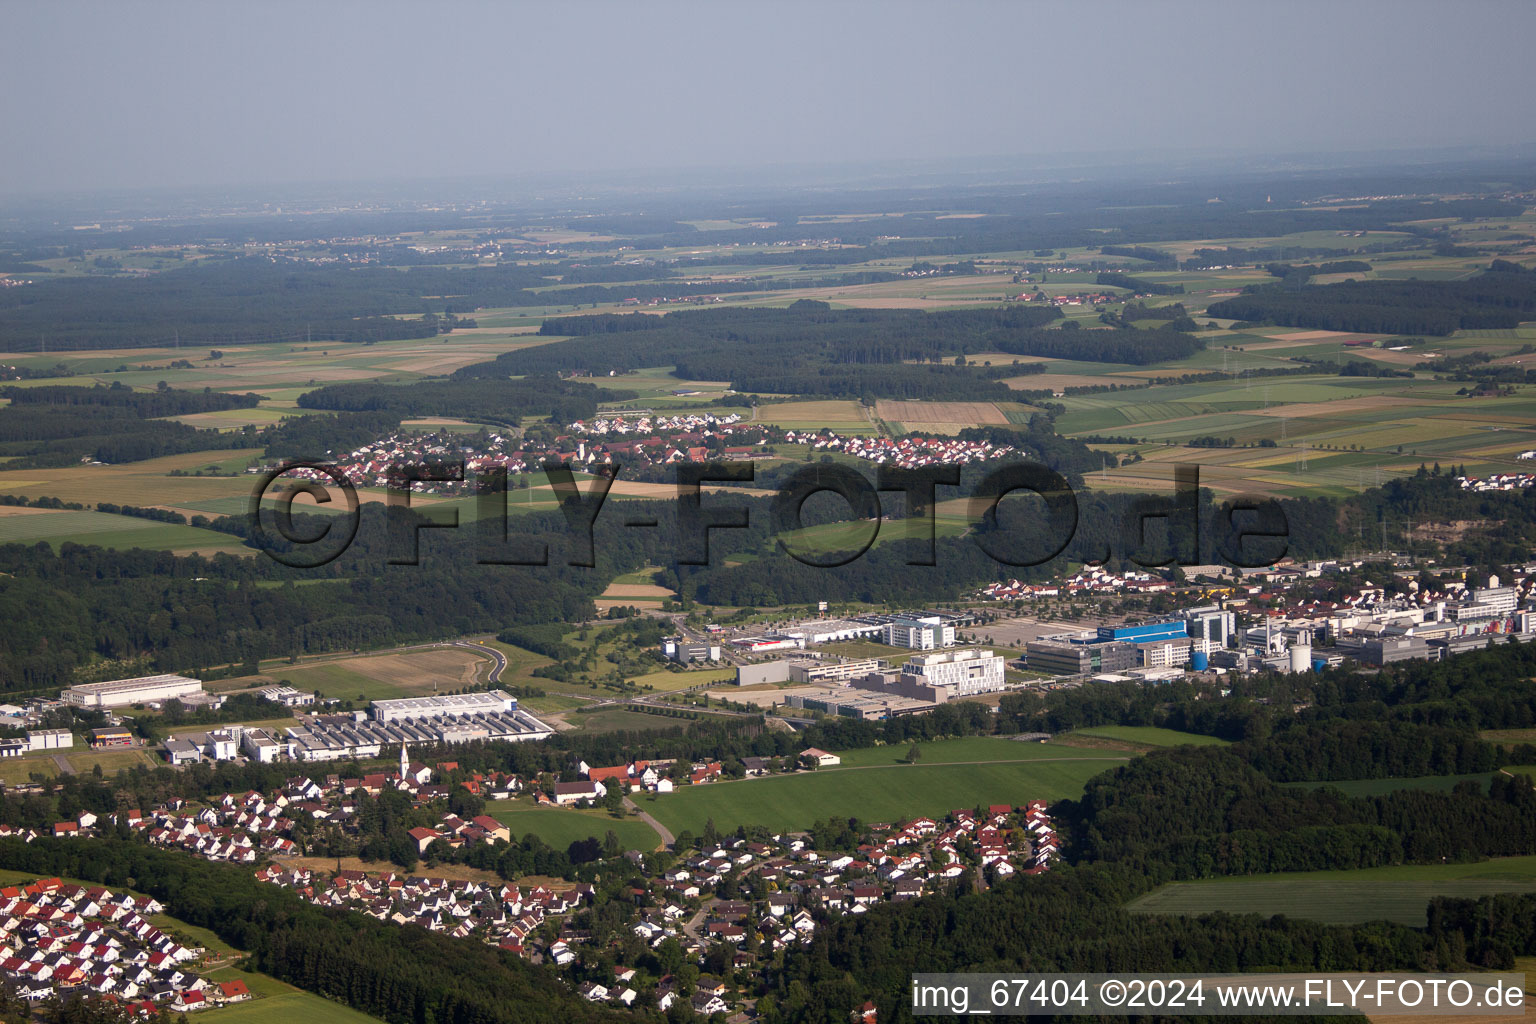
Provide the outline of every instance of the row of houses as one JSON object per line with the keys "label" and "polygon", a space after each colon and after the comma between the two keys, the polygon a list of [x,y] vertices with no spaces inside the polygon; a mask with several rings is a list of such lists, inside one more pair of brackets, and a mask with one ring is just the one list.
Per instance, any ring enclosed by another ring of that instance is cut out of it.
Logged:
{"label": "row of houses", "polygon": [[67,884],[55,877],[0,889],[0,972],[19,997],[34,1002],[55,996],[96,995],[117,1001],[135,1016],[152,1016],[164,1007],[184,1013],[247,1000],[253,996],[243,981],[212,983],[191,968],[206,952],[201,948],[185,946],[149,920],[165,909],[150,897],[117,892],[104,887]]}
{"label": "row of houses", "polygon": [[292,889],[309,902],[321,906],[351,909],[379,920],[400,924],[413,924],[458,938],[476,938],[511,953],[548,959],[556,964],[567,963],[568,944],[553,943],[534,949],[534,937],[547,918],[563,915],[591,902],[593,887],[584,883],[558,887],[542,885],[522,886],[512,883],[490,883],[426,876],[407,876],[392,872],[373,873],[344,869],[325,877],[303,868],[272,865],[257,871],[258,880]]}

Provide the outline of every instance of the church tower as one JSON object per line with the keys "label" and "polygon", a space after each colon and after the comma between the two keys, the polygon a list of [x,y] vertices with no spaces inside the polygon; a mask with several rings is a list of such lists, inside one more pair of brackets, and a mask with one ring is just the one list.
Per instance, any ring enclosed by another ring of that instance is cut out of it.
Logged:
{"label": "church tower", "polygon": [[402,782],[406,779],[409,768],[409,762],[407,752],[406,744],[403,740],[400,748],[399,771],[399,777]]}

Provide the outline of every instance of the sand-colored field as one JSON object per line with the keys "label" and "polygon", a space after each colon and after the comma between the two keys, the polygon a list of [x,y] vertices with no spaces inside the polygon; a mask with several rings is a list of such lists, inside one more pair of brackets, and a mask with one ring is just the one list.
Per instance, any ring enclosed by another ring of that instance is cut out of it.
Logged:
{"label": "sand-colored field", "polygon": [[31,497],[48,496],[88,504],[104,501],[147,506],[172,506],[178,501],[199,501],[221,497],[249,495],[253,479],[245,476],[229,477],[168,476],[172,469],[192,471],[216,462],[250,458],[261,453],[261,448],[189,453],[115,466],[77,465],[40,469],[0,471],[0,492]]}
{"label": "sand-colored field", "polygon": [[1326,330],[1312,330],[1286,334],[1284,340],[1288,341],[1314,341],[1362,339],[1368,337],[1374,338],[1374,335],[1364,335],[1348,332],[1342,332]]}
{"label": "sand-colored field", "polygon": [[1296,403],[1249,410],[1252,415],[1296,419],[1314,416],[1334,416],[1344,413],[1423,405],[1423,397],[1414,398],[1391,395],[1366,395],[1321,402]]}
{"label": "sand-colored field", "polygon": [[936,402],[881,400],[876,402],[876,414],[882,420],[899,422],[917,429],[947,427],[954,424],[970,426],[989,425],[1008,425],[1007,416],[992,402]]}
{"label": "sand-colored field", "polygon": [[45,514],[54,510],[47,509],[21,506],[0,506],[0,517],[20,516],[27,515]]}
{"label": "sand-colored field", "polygon": [[655,584],[629,584],[611,583],[601,596],[605,598],[669,598],[675,596],[671,590]]}

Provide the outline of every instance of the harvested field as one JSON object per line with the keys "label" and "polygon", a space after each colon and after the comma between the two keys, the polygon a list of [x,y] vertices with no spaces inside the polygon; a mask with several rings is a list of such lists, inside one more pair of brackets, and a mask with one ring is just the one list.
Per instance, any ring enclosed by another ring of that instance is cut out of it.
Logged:
{"label": "harvested field", "polygon": [[1007,425],[1009,418],[992,402],[929,402],[881,400],[876,403],[876,414],[882,421],[902,423],[909,430],[929,430],[947,433],[958,433],[958,429],[971,426],[990,425]]}
{"label": "harvested field", "polygon": [[667,598],[675,596],[671,590],[655,584],[627,584],[613,583],[600,595],[605,598]]}

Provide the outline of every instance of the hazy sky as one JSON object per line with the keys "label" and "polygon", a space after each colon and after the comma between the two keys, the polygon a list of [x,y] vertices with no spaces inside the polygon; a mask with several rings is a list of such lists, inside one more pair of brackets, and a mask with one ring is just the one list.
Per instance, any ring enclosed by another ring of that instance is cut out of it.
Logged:
{"label": "hazy sky", "polygon": [[743,168],[827,162],[1187,148],[1265,153],[1536,142],[1529,59],[1536,7],[1530,0],[1264,2],[1159,0],[1119,3],[731,3],[492,3],[68,2],[6,4],[0,40],[0,191],[508,174],[512,176],[685,168]]}

